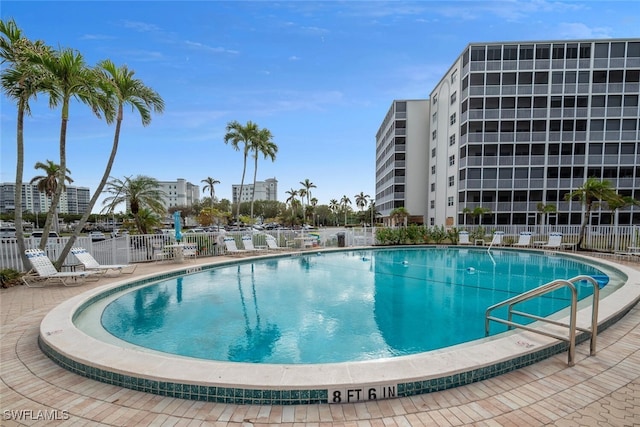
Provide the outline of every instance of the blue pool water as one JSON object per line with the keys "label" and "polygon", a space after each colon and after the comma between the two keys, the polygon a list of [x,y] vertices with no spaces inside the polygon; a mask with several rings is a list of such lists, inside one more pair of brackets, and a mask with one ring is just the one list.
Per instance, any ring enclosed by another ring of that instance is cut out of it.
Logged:
{"label": "blue pool water", "polygon": [[[454,345],[484,337],[484,313],[488,306],[555,279],[568,279],[579,275],[606,276],[598,269],[570,258],[527,252],[446,248],[381,249],[327,253],[306,253],[298,256],[249,261],[220,267],[131,290],[108,304],[100,318],[104,328],[118,338],[137,345],[168,353],[204,359],[247,362],[309,364],[364,360],[412,354]],[[560,290],[519,306],[519,310],[545,316],[568,306],[570,297],[568,291]],[[591,294],[591,286],[578,285],[580,299]],[[506,330],[504,326],[492,323],[492,335]]]}

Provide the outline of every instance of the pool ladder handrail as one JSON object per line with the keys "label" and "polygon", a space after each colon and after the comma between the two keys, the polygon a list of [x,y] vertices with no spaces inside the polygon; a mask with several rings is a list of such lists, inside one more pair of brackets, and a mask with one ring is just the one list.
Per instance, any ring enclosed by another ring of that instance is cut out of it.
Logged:
{"label": "pool ladder handrail", "polygon": [[[514,327],[569,342],[568,357],[568,366],[575,366],[575,350],[576,330],[590,334],[590,355],[594,356],[596,352],[597,325],[599,294],[599,284],[592,276],[581,275],[570,279],[558,279],[486,308],[485,317],[485,336],[489,336],[489,323],[493,321],[508,325],[510,329]],[[570,321],[568,325],[564,323],[531,314],[513,310],[513,307],[517,304],[559,289],[567,286],[571,290]],[[583,328],[577,327],[577,290],[574,283],[584,281],[593,285],[591,328]],[[513,314],[523,317],[560,326],[569,328],[568,336],[558,334],[530,327],[513,321]],[[492,310],[508,305],[508,320],[491,316]]]}

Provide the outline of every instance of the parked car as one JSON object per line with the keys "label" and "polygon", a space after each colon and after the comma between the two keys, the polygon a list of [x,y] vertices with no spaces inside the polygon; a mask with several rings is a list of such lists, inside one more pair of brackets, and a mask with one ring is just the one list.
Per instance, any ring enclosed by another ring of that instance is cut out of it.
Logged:
{"label": "parked car", "polygon": [[0,238],[5,239],[11,238],[15,238],[16,236],[16,228],[14,227],[10,227],[2,226],[0,229]]}
{"label": "parked car", "polygon": [[[41,230],[37,230],[32,232],[30,237],[35,238],[41,238],[43,235],[43,231]],[[49,238],[56,238],[60,237],[58,233],[54,231],[50,231],[48,237]]]}
{"label": "parked car", "polygon": [[91,238],[92,242],[107,240],[105,234],[99,231],[94,231],[89,233],[89,237]]}

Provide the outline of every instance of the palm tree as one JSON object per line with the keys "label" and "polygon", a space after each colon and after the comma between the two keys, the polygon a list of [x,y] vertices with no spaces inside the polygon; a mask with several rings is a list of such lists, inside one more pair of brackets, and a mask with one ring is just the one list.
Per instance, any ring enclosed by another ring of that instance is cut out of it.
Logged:
{"label": "palm tree", "polygon": [[[302,199],[306,198],[307,204],[308,207],[310,204],[311,192],[311,188],[317,188],[315,184],[311,183],[309,179],[304,179],[306,180],[299,182],[302,186],[302,188],[299,192],[300,195]],[[304,216],[306,221],[306,219],[304,207],[303,208],[303,218]]]}
{"label": "palm tree", "polygon": [[214,186],[217,184],[220,184],[220,181],[211,177],[207,177],[206,179],[200,181],[205,184],[203,187],[203,192],[207,191],[208,189],[210,196],[210,203],[212,209],[215,199],[215,190]]}
{"label": "palm tree", "polygon": [[148,126],[151,122],[151,112],[162,113],[164,109],[164,102],[158,93],[146,86],[141,80],[134,78],[135,71],[129,70],[126,65],[118,67],[110,60],[104,60],[98,63],[98,68],[94,70],[97,76],[97,84],[101,91],[95,101],[103,112],[108,123],[112,122],[115,114],[115,129],[111,152],[100,182],[97,187],[86,211],[81,218],[72,236],[63,249],[56,263],[58,268],[63,262],[89,217],[91,212],[108,181],[118,149],[121,126],[124,116],[124,105],[131,106],[133,111],[137,111],[140,115],[143,126]]}
{"label": "palm tree", "polygon": [[148,176],[139,175],[134,178],[122,180],[113,177],[107,184],[105,192],[111,194],[103,200],[103,205],[112,207],[123,203],[128,204],[128,209],[133,216],[137,229],[140,234],[146,234],[148,230],[139,212],[144,209],[147,209],[154,213],[162,215],[166,212],[161,200],[165,194],[160,188],[158,181]]}
{"label": "palm tree", "polygon": [[230,143],[233,148],[237,151],[240,151],[240,145],[243,144],[243,169],[237,204],[236,218],[239,228],[240,205],[247,164],[247,158],[252,146],[252,142],[255,141],[259,130],[258,126],[254,123],[250,121],[244,126],[237,121],[232,121],[227,124],[224,139],[225,144]]}
{"label": "palm tree", "polygon": [[[45,54],[50,52],[50,48],[40,41],[32,42],[25,38],[13,19],[8,21],[0,20],[0,62],[4,67],[0,75],[3,91],[7,97],[15,101],[17,105],[16,158],[16,168],[15,189],[21,189],[23,184],[24,158],[24,114],[30,115],[29,100],[41,90],[43,74],[34,66],[32,55]],[[22,224],[22,209],[15,209],[14,216],[18,249],[25,269],[29,264],[25,252],[24,234]],[[22,191],[15,191],[14,206],[22,207]]]}
{"label": "palm tree", "polygon": [[407,221],[409,214],[405,207],[398,207],[393,210],[390,214],[391,218],[393,218],[396,224],[401,223],[406,227],[407,225]]}
{"label": "palm tree", "polygon": [[313,223],[314,226],[317,226],[315,219],[315,213],[316,207],[318,203],[318,199],[314,197],[310,199],[310,206],[312,207]]}
{"label": "palm tree", "polygon": [[292,226],[294,225],[293,223],[293,219],[295,216],[295,208],[297,208],[298,201],[297,198],[299,191],[292,188],[284,193],[289,195],[290,196],[286,199],[285,203],[290,205],[292,212]]}
{"label": "palm tree", "polygon": [[337,199],[331,199],[329,203],[329,208],[333,214],[335,218],[335,222],[337,226],[338,221],[337,216],[338,213],[340,208],[340,205]]}
{"label": "palm tree", "polygon": [[541,224],[544,225],[548,225],[549,220],[549,216],[548,214],[557,212],[557,208],[554,204],[550,204],[546,205],[541,202],[536,205],[537,210],[541,217]]}
{"label": "palm tree", "polygon": [[[59,148],[60,156],[60,171],[66,171],[66,137],[71,99],[74,98],[90,106],[93,112],[100,118],[100,101],[105,100],[96,94],[96,80],[95,73],[87,67],[82,55],[78,52],[71,49],[64,49],[49,55],[40,55],[35,58],[38,66],[47,77],[45,91],[49,96],[49,103],[52,108],[61,105],[61,122]],[[63,188],[64,174],[60,173],[58,177],[59,184],[53,197],[43,230],[43,237],[40,244],[45,246],[53,217],[58,205]]]}
{"label": "palm tree", "polygon": [[265,159],[269,159],[273,162],[278,151],[278,147],[272,140],[272,134],[267,128],[259,130],[255,139],[251,141],[251,150],[254,151],[254,160],[255,162],[254,167],[253,186],[254,190],[252,193],[250,216],[253,219],[254,211],[255,191],[257,174],[259,153],[263,155]]}
{"label": "palm tree", "polygon": [[583,221],[580,228],[579,239],[577,243],[577,249],[582,250],[581,246],[585,236],[585,231],[590,219],[590,215],[593,208],[598,206],[602,202],[615,205],[620,202],[621,197],[611,186],[611,181],[599,181],[597,178],[591,177],[584,182],[582,186],[569,193],[565,194],[564,201],[577,200],[584,205],[585,213]]}
{"label": "palm tree", "polygon": [[369,195],[365,195],[363,192],[359,192],[361,193],[354,195],[355,199],[356,207],[357,205],[360,209],[361,216],[363,217],[363,222],[367,222],[364,219],[364,215],[362,215],[363,212],[368,203],[368,199],[371,197]]}
{"label": "palm tree", "polygon": [[[63,186],[64,190],[64,180],[71,184],[73,181],[67,174],[72,172],[67,168],[66,173],[62,174],[59,166],[49,159],[45,162],[47,163],[37,162],[34,167],[36,169],[41,169],[44,173],[44,175],[35,176],[35,177],[31,179],[30,184],[35,184],[40,192],[44,193],[51,201],[56,193],[59,185],[58,178],[60,175],[64,175]],[[57,212],[54,212],[54,216],[56,227],[58,223],[57,218]],[[40,249],[44,249],[45,246],[40,243]]]}
{"label": "palm tree", "polygon": [[473,209],[470,213],[472,217],[473,219],[474,217],[474,225],[475,223],[475,218],[479,218],[479,222],[481,226],[482,223],[482,216],[492,211],[488,208],[484,208],[480,206],[478,206]]}
{"label": "palm tree", "polygon": [[344,215],[345,221],[344,223],[346,227],[347,224],[347,208],[348,204],[350,207],[351,203],[351,200],[345,195],[344,194],[340,201],[340,205],[341,205],[344,211]]}

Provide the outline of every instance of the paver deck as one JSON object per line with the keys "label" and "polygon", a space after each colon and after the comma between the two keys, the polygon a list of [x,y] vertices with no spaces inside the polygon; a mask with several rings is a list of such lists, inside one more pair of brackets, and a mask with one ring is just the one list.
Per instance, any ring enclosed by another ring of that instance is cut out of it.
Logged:
{"label": "paver deck", "polygon": [[[103,278],[98,282],[76,287],[53,286],[40,289],[20,286],[0,290],[0,406],[2,410],[1,426],[35,425],[90,426],[267,426],[271,425],[356,426],[455,426],[463,425],[494,426],[554,425],[561,426],[640,426],[640,306],[636,306],[622,319],[599,335],[597,356],[589,357],[589,343],[577,346],[575,367],[568,367],[563,353],[523,369],[473,384],[445,391],[406,398],[337,405],[268,406],[236,405],[191,401],[154,395],[121,388],[98,382],[68,372],[51,361],[38,349],[37,340],[40,322],[47,312],[64,300],[114,279]],[[142,264],[133,277],[168,268],[161,264]],[[205,263],[212,260],[204,259],[196,262]],[[639,270],[638,263],[629,265]]]}

